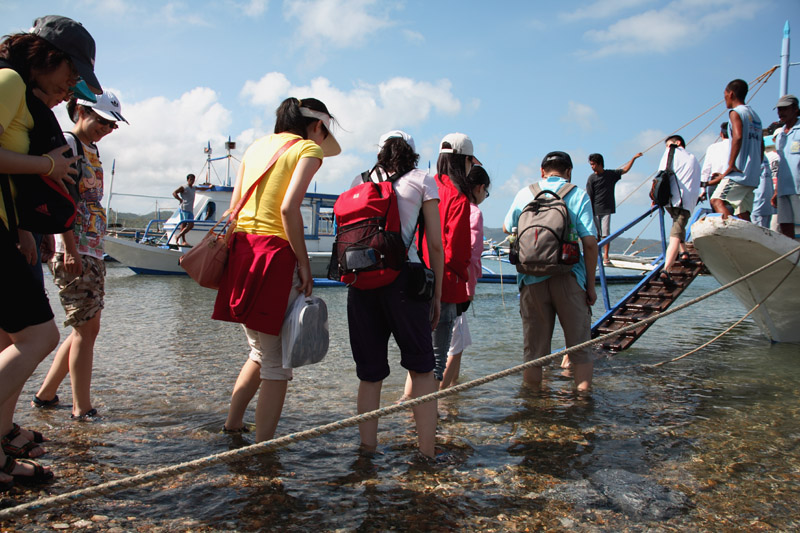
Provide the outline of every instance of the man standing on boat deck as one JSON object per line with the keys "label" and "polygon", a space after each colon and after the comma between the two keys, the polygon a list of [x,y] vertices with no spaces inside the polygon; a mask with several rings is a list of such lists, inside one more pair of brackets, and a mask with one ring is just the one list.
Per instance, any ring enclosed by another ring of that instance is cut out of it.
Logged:
{"label": "man standing on boat deck", "polygon": [[777,185],[772,200],[772,205],[777,207],[779,229],[786,237],[795,238],[795,226],[800,224],[800,124],[797,119],[800,113],[797,96],[789,95],[784,95],[779,100],[776,106],[777,112],[783,126],[775,137],[776,150],[779,156],[779,163],[777,175]]}
{"label": "man standing on boat deck", "polygon": [[764,153],[762,135],[762,126],[760,118],[744,101],[748,91],[748,84],[743,80],[737,79],[730,82],[724,90],[724,100],[729,111],[729,134],[731,146],[727,169],[720,175],[721,180],[710,201],[715,212],[722,214],[724,218],[733,214],[744,220],[750,221],[750,214],[753,204],[754,192],[760,181],[761,167]]}
{"label": "man standing on boat deck", "polygon": [[[194,186],[195,178],[195,174],[187,174],[187,184],[176,189],[173,193],[174,198],[180,202],[180,220],[194,220],[193,209],[196,190]],[[194,227],[193,222],[189,222],[183,226],[176,237],[176,244],[186,246],[188,246],[185,235]]]}
{"label": "man standing on boat deck", "polygon": [[[524,358],[526,362],[545,356],[551,352],[551,341],[557,315],[568,347],[588,341],[591,337],[591,306],[596,302],[595,277],[598,255],[598,246],[589,196],[582,190],[575,186],[564,198],[571,222],[583,245],[583,253],[570,272],[548,276],[539,276],[517,273],[517,282],[520,292],[520,313],[522,320],[524,343]],[[542,190],[557,191],[570,180],[573,168],[570,156],[566,152],[556,151],[548,153],[542,161],[540,186]],[[593,368],[591,349],[587,347],[568,356],[578,391],[588,391],[591,385]],[[522,211],[534,198],[531,188],[526,186],[518,192],[504,220],[503,230],[507,233],[517,227]],[[524,370],[523,381],[536,389],[540,388],[542,379],[542,367],[535,367]]]}
{"label": "man standing on boat deck", "polygon": [[[588,160],[593,172],[587,180],[586,191],[590,199],[594,216],[594,220],[600,241],[610,235],[610,216],[615,213],[616,204],[615,199],[615,186],[622,176],[628,172],[637,158],[641,157],[643,153],[638,153],[621,168],[614,170],[604,169],[604,157],[598,153],[589,154]],[[609,265],[609,245],[606,245],[604,251],[604,264]]]}
{"label": "man standing on boat deck", "polygon": [[700,191],[701,168],[695,156],[686,150],[684,139],[678,135],[672,135],[665,140],[666,148],[659,165],[659,170],[666,170],[670,151],[675,150],[671,167],[676,179],[670,181],[671,189],[670,204],[664,208],[671,216],[673,220],[668,247],[666,253],[664,266],[659,277],[669,289],[674,286],[669,270],[676,260],[689,261],[690,257],[685,246],[686,227],[697,202]]}
{"label": "man standing on boat deck", "polygon": [[703,201],[711,198],[716,190],[718,184],[721,180],[721,174],[727,169],[730,153],[730,141],[728,133],[728,122],[723,122],[720,126],[720,130],[719,139],[708,147],[705,154],[701,174],[701,186],[705,190],[700,196],[699,201]]}

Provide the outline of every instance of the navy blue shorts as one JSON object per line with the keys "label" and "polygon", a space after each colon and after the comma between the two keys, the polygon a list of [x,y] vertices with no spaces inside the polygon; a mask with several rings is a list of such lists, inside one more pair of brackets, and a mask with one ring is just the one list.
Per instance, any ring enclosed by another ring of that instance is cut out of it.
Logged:
{"label": "navy blue shorts", "polygon": [[0,223],[0,250],[3,258],[0,262],[0,278],[3,284],[3,304],[0,308],[0,328],[7,333],[16,333],[30,326],[48,322],[54,316],[44,289],[43,283],[34,274],[32,269],[18,249],[8,230]]}
{"label": "navy blue shorts", "polygon": [[409,268],[406,264],[397,279],[389,285],[372,290],[349,289],[347,305],[349,333],[351,348],[356,365],[358,378],[363,381],[374,382],[383,381],[390,373],[388,358],[388,344],[390,335],[393,335],[400,349],[402,368],[419,373],[431,372],[434,368],[435,362],[432,343],[432,334],[429,317],[430,303],[415,300],[407,296],[405,289],[408,283]]}

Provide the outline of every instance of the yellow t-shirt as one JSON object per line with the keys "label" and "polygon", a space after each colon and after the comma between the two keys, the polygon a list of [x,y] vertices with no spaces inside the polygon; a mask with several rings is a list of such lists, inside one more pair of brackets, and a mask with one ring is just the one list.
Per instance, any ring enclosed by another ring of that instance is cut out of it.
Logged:
{"label": "yellow t-shirt", "polygon": [[[323,159],[323,151],[314,141],[301,139],[281,156],[245,204],[238,216],[236,231],[259,235],[273,235],[288,240],[283,224],[280,209],[294,171],[300,159],[310,157]],[[299,137],[293,134],[283,133],[266,136],[256,141],[245,152],[242,162],[244,172],[241,193],[243,197],[249,188],[262,174],[264,169],[277,151],[288,141]]]}
{"label": "yellow t-shirt", "polygon": [[[28,132],[33,128],[34,122],[26,104],[26,86],[22,79],[17,72],[9,68],[2,68],[0,72],[0,125],[4,129],[0,137],[0,147],[18,153],[27,154],[29,149],[29,137]],[[0,220],[8,227],[4,201],[0,192]]]}

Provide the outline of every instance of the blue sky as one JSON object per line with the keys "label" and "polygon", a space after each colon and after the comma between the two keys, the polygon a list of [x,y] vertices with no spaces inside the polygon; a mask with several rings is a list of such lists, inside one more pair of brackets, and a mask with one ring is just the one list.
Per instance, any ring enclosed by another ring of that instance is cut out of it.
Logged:
{"label": "blue sky", "polygon": [[[610,169],[621,165],[715,104],[720,106],[680,132],[687,140],[700,135],[689,147],[699,158],[717,135],[723,87],[734,77],[752,81],[779,62],[783,25],[788,19],[800,43],[800,3],[796,0],[617,0],[550,3],[529,1],[488,2],[468,1],[277,0],[152,2],[143,0],[0,1],[0,31],[5,34],[28,29],[37,15],[60,14],[81,21],[97,42],[96,72],[102,84],[118,94],[131,126],[123,125],[99,144],[109,186],[111,161],[116,160],[113,192],[169,196],[189,172],[199,173],[204,164],[203,148],[209,140],[216,155],[223,154],[223,141],[229,136],[238,143],[237,157],[252,140],[272,131],[275,107],[286,96],[314,96],[325,102],[342,127],[336,132],[344,153],[323,163],[316,185],[318,192],[340,193],[357,173],[373,165],[379,134],[396,127],[412,133],[421,156],[420,167],[435,166],[438,142],[447,132],[468,133],[493,181],[492,196],[482,206],[487,226],[498,228],[515,192],[539,175],[539,163],[548,150],[565,150],[574,157],[574,182],[583,187],[589,174],[588,153],[602,152]],[[645,154],[617,186],[618,204],[655,170],[663,150],[660,144]],[[766,125],[776,119],[773,108],[779,92],[777,71],[751,102]],[[620,206],[612,227],[643,211],[649,203],[644,185]],[[112,207],[122,211],[152,211],[155,201],[114,196]],[[789,76],[789,92],[799,94],[800,67]],[[65,128],[70,126],[62,109],[57,111]],[[174,201],[160,200],[161,207],[175,208]]]}

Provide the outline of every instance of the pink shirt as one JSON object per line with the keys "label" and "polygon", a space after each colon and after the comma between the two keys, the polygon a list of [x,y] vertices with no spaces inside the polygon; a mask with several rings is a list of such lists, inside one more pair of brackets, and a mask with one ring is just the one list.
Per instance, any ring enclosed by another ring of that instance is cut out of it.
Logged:
{"label": "pink shirt", "polygon": [[476,204],[470,202],[470,232],[471,254],[470,263],[468,267],[469,276],[467,286],[467,293],[469,297],[474,296],[478,278],[482,277],[482,270],[481,255],[483,251],[483,243],[484,237],[482,212]]}

